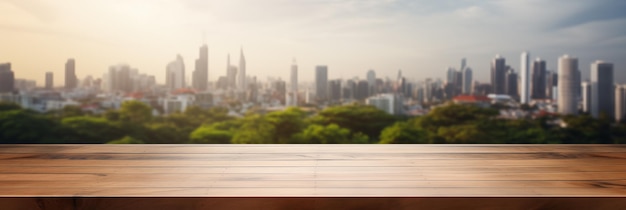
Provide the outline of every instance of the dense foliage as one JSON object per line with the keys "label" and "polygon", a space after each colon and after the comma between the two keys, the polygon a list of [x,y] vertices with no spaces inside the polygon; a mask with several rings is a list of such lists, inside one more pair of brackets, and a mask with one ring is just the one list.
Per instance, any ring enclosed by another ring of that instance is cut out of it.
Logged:
{"label": "dense foliage", "polygon": [[494,144],[513,143],[517,144],[570,143],[580,144],[595,143],[609,144],[614,143],[626,143],[626,124],[614,124],[605,118],[595,119],[587,115],[573,116],[545,116],[534,119],[500,119],[498,110],[473,106],[451,104],[433,109],[429,114],[420,117],[408,118],[395,117],[373,107],[355,104],[351,105],[330,107],[318,112],[308,112],[296,107],[274,112],[250,111],[243,117],[231,117],[228,109],[219,107],[204,109],[197,107],[190,107],[185,112],[153,117],[152,110],[148,105],[135,101],[128,101],[118,110],[110,110],[98,116],[83,112],[77,107],[67,107],[61,110],[43,114],[23,109],[14,104],[0,103],[0,143],[114,143],[177,144],[182,143],[205,144],[349,144],[372,143],[397,144],[470,144],[479,143]]}

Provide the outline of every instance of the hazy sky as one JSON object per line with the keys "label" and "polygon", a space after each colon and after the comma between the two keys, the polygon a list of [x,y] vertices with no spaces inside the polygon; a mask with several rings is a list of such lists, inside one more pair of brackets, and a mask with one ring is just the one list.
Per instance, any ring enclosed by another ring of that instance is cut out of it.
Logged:
{"label": "hazy sky", "polygon": [[55,85],[61,85],[64,80],[64,63],[69,58],[75,58],[79,80],[88,75],[99,77],[112,65],[126,62],[141,72],[156,75],[158,83],[163,83],[166,64],[181,54],[185,61],[187,78],[191,75],[203,39],[209,47],[209,80],[213,81],[226,74],[226,55],[231,52],[231,63],[238,64],[239,50],[242,45],[246,56],[248,75],[255,75],[262,79],[273,76],[287,80],[292,59],[296,58],[300,70],[299,79],[312,81],[315,65],[329,65],[329,78],[364,78],[368,69],[374,69],[378,76],[394,77],[400,68],[409,79],[443,78],[448,66],[460,67],[460,59],[466,56],[477,80],[488,81],[490,60],[497,54],[501,54],[514,69],[519,69],[520,52],[529,50],[532,58],[541,57],[546,60],[549,69],[555,70],[557,58],[566,53],[579,57],[583,78],[589,78],[590,63],[597,59],[615,62],[616,82],[626,82],[626,0],[390,0],[56,0],[0,0],[0,62],[11,62],[17,78],[35,79],[41,87],[46,70],[55,72]]}

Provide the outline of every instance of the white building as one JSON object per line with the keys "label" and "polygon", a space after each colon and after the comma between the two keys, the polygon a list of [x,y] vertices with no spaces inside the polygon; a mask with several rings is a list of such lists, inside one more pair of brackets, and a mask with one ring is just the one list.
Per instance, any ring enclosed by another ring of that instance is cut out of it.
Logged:
{"label": "white building", "polygon": [[286,98],[286,105],[289,106],[298,106],[298,67],[294,60],[294,61],[291,67],[290,84],[288,92]]}
{"label": "white building", "polygon": [[378,94],[380,95],[373,96],[366,99],[366,103],[367,105],[371,105],[392,115],[399,115],[403,114],[402,109],[402,98],[400,95],[390,94]]}
{"label": "white building", "polygon": [[581,83],[582,91],[582,108],[583,112],[590,113],[591,109],[591,85],[589,81],[585,81]]}
{"label": "white building", "polygon": [[183,58],[179,55],[178,54],[176,60],[169,63],[166,68],[166,84],[169,89],[173,90],[182,88],[186,87],[185,80],[185,68]]}
{"label": "white building", "polygon": [[164,98],[161,101],[164,110],[164,114],[169,114],[177,112],[184,112],[188,107],[196,104],[196,99],[195,94],[191,93],[177,93],[179,94],[174,94]]}
{"label": "white building", "polygon": [[560,57],[558,61],[558,105],[559,113],[565,115],[576,115],[578,112],[578,101],[577,92],[580,82],[577,82],[578,78],[578,59],[569,55],[565,55]]}
{"label": "white building", "polygon": [[238,79],[237,83],[239,91],[243,92],[247,91],[248,85],[247,87],[246,72],[246,63],[243,51],[243,49],[241,49],[240,57],[239,70],[238,75]]}
{"label": "white building", "polygon": [[520,100],[521,104],[528,104],[530,101],[530,90],[529,86],[530,80],[529,81],[530,76],[529,65],[529,53],[524,51],[521,55],[521,66],[520,70],[521,84],[520,83],[521,91]]}

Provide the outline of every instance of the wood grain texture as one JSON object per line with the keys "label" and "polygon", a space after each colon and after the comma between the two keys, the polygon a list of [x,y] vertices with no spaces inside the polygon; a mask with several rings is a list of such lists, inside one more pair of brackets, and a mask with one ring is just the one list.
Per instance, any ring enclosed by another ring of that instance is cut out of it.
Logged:
{"label": "wood grain texture", "polygon": [[0,209],[154,209],[157,205],[161,209],[254,209],[260,205],[270,209],[330,209],[340,207],[344,209],[413,209],[417,206],[435,208],[474,205],[486,209],[502,209],[502,205],[516,209],[575,208],[587,205],[585,209],[626,209],[626,146],[618,145],[1,145],[0,150]]}

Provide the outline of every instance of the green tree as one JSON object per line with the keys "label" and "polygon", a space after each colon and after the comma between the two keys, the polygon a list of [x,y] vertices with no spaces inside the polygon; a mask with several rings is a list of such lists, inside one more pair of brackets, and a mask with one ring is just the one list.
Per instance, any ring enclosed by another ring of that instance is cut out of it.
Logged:
{"label": "green tree", "polygon": [[4,102],[0,101],[0,112],[7,111],[16,110],[20,110],[22,109],[20,105],[14,103],[8,102]]}
{"label": "green tree", "polygon": [[190,143],[199,144],[229,144],[233,137],[233,133],[229,131],[216,129],[215,127],[209,125],[200,127],[194,131],[190,135]]}
{"label": "green tree", "polygon": [[304,119],[307,114],[300,109],[295,107],[290,107],[283,111],[272,112],[266,115],[267,121],[272,124],[275,130],[273,139],[278,143],[292,143],[294,139],[293,140],[292,136],[302,131],[306,126]]}
{"label": "green tree", "polygon": [[111,141],[110,141],[106,144],[144,144],[144,142],[135,138],[128,136],[123,137],[123,138]]}
{"label": "green tree", "polygon": [[189,142],[188,136],[189,132],[188,131],[176,126],[171,123],[154,123],[146,125],[147,129],[145,134],[143,134],[145,140],[144,142],[148,144],[181,144]]}
{"label": "green tree", "polygon": [[593,118],[589,115],[585,114],[586,115],[570,116],[566,116],[562,119],[565,123],[566,127],[561,129],[561,132],[563,132],[562,141],[563,143],[576,144],[603,143],[613,143],[611,136],[612,127],[609,119],[605,116],[598,119]]}
{"label": "green tree", "polygon": [[507,134],[503,133],[500,120],[495,118],[499,115],[499,110],[488,108],[482,108],[477,106],[467,105],[448,104],[433,109],[428,114],[413,121],[414,128],[425,131],[427,142],[432,143],[493,143],[493,140]]}
{"label": "green tree", "polygon": [[152,118],[152,109],[146,104],[139,101],[132,100],[123,102],[119,111],[120,117],[121,120],[132,123],[141,124],[149,122]]}
{"label": "green tree", "polygon": [[376,141],[380,135],[381,131],[386,127],[391,125],[397,121],[397,118],[387,113],[372,106],[367,106],[356,104],[351,105],[331,107],[319,112],[317,116],[312,119],[313,123],[326,126],[327,125],[335,124],[340,127],[345,128],[354,133],[362,133],[368,136],[371,141]]}
{"label": "green tree", "polygon": [[367,143],[368,139],[364,134],[358,134],[351,137],[350,130],[341,127],[336,124],[332,124],[325,126],[321,125],[313,124],[304,129],[302,133],[298,134],[296,138],[300,140],[301,143],[314,144],[340,144],[363,143]]}
{"label": "green tree", "polygon": [[426,137],[426,132],[414,126],[409,122],[398,122],[388,127],[382,131],[380,139],[380,143],[387,144],[401,144],[430,143]]}
{"label": "green tree", "polygon": [[241,128],[236,131],[233,137],[232,143],[241,144],[272,144],[279,143],[274,139],[275,133],[275,129],[273,125],[263,116],[257,114],[253,114],[245,117],[242,124]]}
{"label": "green tree", "polygon": [[65,143],[105,143],[112,139],[118,139],[125,135],[125,132],[118,126],[102,118],[83,116],[79,116],[77,117],[69,117],[61,120],[61,124],[65,131],[63,137]]}
{"label": "green tree", "polygon": [[12,144],[21,143],[60,143],[54,131],[59,127],[56,122],[30,110],[17,109],[13,110],[0,112],[0,143],[8,143]]}

